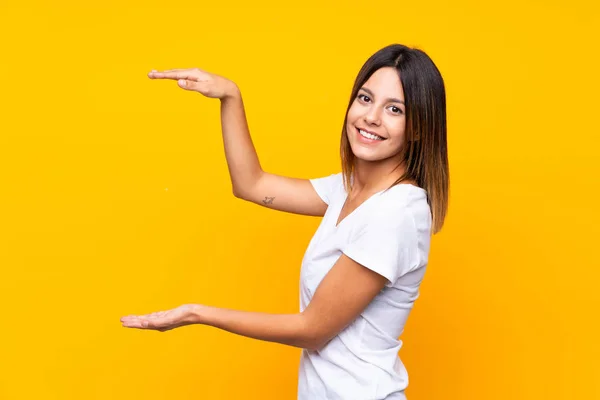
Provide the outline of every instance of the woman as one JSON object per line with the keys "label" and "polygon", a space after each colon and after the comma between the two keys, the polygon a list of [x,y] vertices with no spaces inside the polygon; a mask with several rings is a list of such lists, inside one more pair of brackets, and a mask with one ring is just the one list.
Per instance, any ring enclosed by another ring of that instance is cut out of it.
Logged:
{"label": "woman", "polygon": [[445,88],[437,67],[423,51],[396,44],[381,49],[367,60],[356,78],[341,135],[342,172],[315,179],[297,179],[270,174],[262,170],[248,130],[242,99],[237,86],[225,78],[196,69],[153,71],[148,76],[154,79],[177,79],[180,87],[221,100],[221,119],[225,151],[235,197],[277,210],[323,217],[302,261],[300,292],[300,313],[283,315],[237,311],[187,303],[173,310],[121,318],[123,326],[164,331],[188,324],[204,324],[256,339],[282,343],[303,349],[299,369],[298,399],[406,399],[404,391],[408,383],[407,373],[397,354],[402,344],[398,339],[418,294],[428,261],[431,234],[441,230],[447,209],[449,180],[446,134]]}

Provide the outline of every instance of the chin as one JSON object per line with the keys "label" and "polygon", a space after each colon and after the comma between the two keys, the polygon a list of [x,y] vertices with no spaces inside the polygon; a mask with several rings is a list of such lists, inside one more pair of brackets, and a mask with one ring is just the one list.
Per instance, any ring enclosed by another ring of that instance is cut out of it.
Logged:
{"label": "chin", "polygon": [[386,151],[382,151],[384,149],[380,149],[380,151],[370,151],[360,146],[360,144],[355,145],[354,143],[350,143],[350,145],[352,152],[356,158],[366,161],[370,161],[372,162],[384,160],[394,157],[398,155],[401,149],[397,149],[394,151],[390,151],[389,149],[385,149]]}
{"label": "chin", "polygon": [[364,151],[364,149],[358,149],[358,151],[356,151],[351,145],[352,151],[353,153],[356,158],[366,161],[378,161],[383,159],[386,157],[382,157],[382,155],[375,153],[367,151]]}

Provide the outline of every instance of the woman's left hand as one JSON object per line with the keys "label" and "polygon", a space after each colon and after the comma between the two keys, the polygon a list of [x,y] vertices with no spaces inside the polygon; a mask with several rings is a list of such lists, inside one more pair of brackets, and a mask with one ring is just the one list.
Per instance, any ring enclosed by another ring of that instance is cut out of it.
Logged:
{"label": "woman's left hand", "polygon": [[193,308],[194,305],[190,304],[186,304],[170,310],[156,312],[144,315],[131,315],[123,317],[120,319],[124,327],[157,330],[162,332],[186,325],[192,324]]}

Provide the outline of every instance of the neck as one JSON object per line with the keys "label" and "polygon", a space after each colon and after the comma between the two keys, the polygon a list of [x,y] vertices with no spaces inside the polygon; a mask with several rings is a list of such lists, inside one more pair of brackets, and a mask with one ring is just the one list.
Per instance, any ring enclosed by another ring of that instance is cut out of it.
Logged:
{"label": "neck", "polygon": [[383,162],[379,161],[375,162],[356,159],[353,174],[353,192],[358,193],[374,193],[387,188],[399,179],[405,173],[406,168],[404,163],[397,168],[397,160],[388,160],[392,162]]}

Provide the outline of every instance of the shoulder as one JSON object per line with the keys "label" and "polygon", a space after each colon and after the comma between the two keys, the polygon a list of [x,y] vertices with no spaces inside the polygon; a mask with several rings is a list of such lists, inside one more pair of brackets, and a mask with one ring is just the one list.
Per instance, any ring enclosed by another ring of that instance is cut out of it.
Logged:
{"label": "shoulder", "polygon": [[340,191],[340,187],[343,191],[343,176],[342,172],[340,172],[320,177],[309,179],[310,182],[317,193],[325,203],[329,204],[334,199],[336,194]]}
{"label": "shoulder", "polygon": [[346,255],[362,265],[377,272],[386,277],[391,284],[406,273],[410,272],[423,265],[422,248],[428,247],[427,238],[424,234],[428,231],[420,228],[424,220],[424,209],[423,204],[427,207],[426,193],[416,186],[410,187],[403,185],[399,187],[393,187],[379,194],[360,217],[355,220],[347,242],[342,250]]}
{"label": "shoulder", "polygon": [[313,185],[328,186],[335,186],[342,182],[343,176],[342,172],[338,172],[340,173],[335,173],[319,177],[311,178],[309,180]]}
{"label": "shoulder", "polygon": [[431,229],[432,219],[431,210],[428,201],[426,191],[420,187],[408,184],[399,184],[389,189],[380,196],[379,202],[372,212],[369,222],[377,225],[390,227],[398,229],[406,233],[412,233],[416,235],[428,235]]}
{"label": "shoulder", "polygon": [[424,210],[428,208],[427,192],[423,189],[417,186],[409,184],[399,184],[390,188],[386,191],[382,193],[381,197],[380,212],[394,212],[411,213],[420,218]]}

